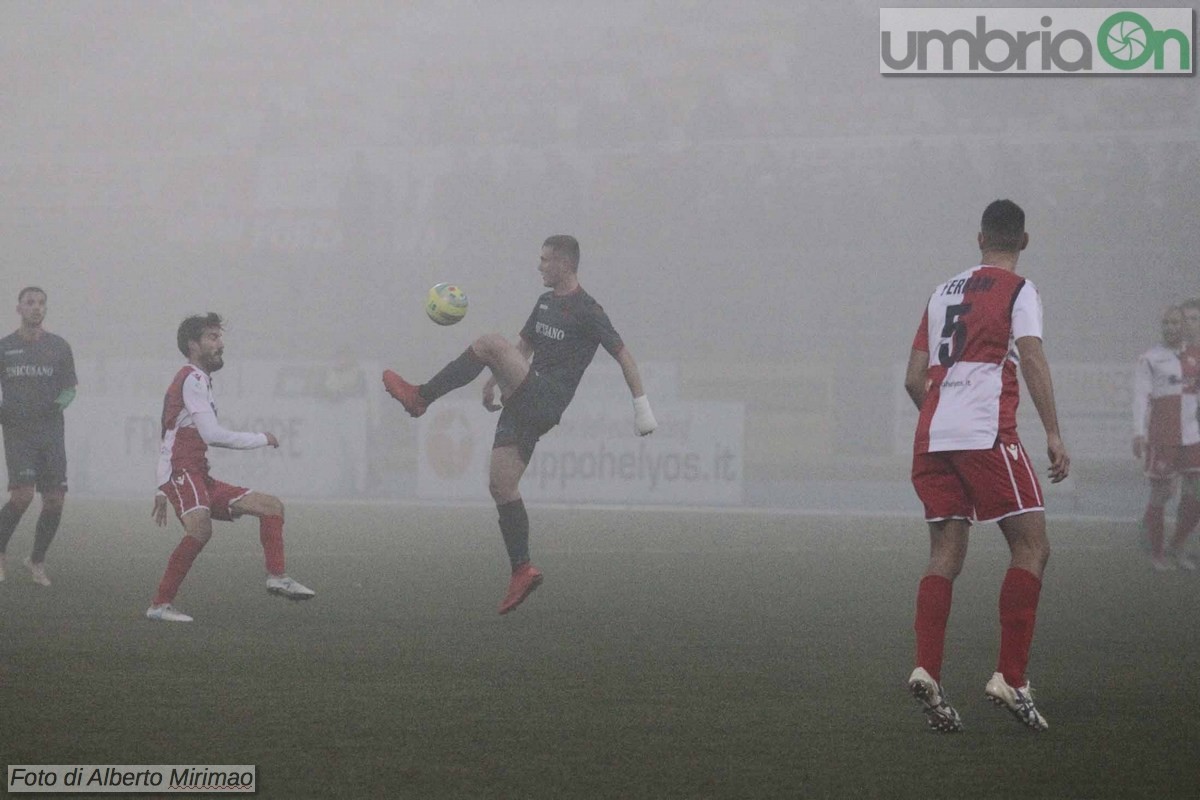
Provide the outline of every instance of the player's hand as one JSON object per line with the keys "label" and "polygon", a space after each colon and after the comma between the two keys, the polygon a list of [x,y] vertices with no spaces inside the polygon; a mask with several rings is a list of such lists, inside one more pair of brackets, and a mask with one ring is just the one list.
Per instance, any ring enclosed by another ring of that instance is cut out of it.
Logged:
{"label": "player's hand", "polygon": [[156,493],[151,515],[157,526],[161,527],[166,524],[167,512],[167,499],[165,495]]}
{"label": "player's hand", "polygon": [[489,412],[494,412],[499,411],[503,406],[499,403],[495,402],[495,383],[490,380],[485,384],[483,391],[483,395],[482,399],[483,405]]}
{"label": "player's hand", "polygon": [[646,436],[653,432],[657,427],[657,423],[651,408],[647,397],[643,395],[633,399],[633,404],[635,415],[635,430],[638,436]]}
{"label": "player's hand", "polygon": [[1145,437],[1141,436],[1135,436],[1132,443],[1132,450],[1134,457],[1140,459],[1143,457],[1145,450]]}
{"label": "player's hand", "polygon": [[1070,460],[1064,444],[1058,435],[1047,436],[1047,450],[1050,462],[1048,474],[1052,483],[1057,483],[1069,476]]}
{"label": "player's hand", "polygon": [[267,443],[269,447],[275,448],[279,448],[279,442],[277,438],[272,433],[268,432],[264,434],[267,438]]}

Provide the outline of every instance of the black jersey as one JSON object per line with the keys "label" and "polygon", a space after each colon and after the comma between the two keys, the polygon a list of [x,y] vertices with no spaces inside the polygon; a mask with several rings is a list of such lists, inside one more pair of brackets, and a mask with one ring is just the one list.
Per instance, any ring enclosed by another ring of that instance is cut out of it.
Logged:
{"label": "black jersey", "polygon": [[6,424],[17,424],[34,422],[62,414],[54,402],[63,390],[76,386],[77,382],[71,348],[62,337],[44,331],[34,341],[28,341],[15,332],[0,340],[0,390],[3,396],[3,419]]}
{"label": "black jersey", "polygon": [[541,295],[519,335],[534,347],[531,368],[563,389],[568,400],[572,397],[599,344],[615,357],[623,347],[622,339],[615,330],[601,305],[581,287],[566,295],[556,295],[551,291]]}

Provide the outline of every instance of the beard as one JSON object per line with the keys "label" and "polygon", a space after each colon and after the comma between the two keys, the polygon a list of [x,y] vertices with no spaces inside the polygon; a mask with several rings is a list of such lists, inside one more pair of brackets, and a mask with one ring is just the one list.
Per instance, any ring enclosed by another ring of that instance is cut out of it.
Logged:
{"label": "beard", "polygon": [[214,354],[206,359],[205,367],[205,371],[211,374],[223,368],[224,364],[222,356],[219,354]]}

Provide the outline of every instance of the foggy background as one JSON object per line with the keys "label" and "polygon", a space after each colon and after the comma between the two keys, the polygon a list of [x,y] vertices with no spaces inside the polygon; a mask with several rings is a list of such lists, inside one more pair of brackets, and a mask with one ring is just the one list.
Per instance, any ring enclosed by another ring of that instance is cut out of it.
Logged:
{"label": "foggy background", "polygon": [[[983,207],[1006,196],[1025,207],[1032,241],[1020,269],[1039,286],[1046,309],[1046,343],[1060,396],[1066,440],[1093,492],[1107,480],[1140,488],[1140,469],[1129,455],[1127,369],[1156,340],[1162,306],[1200,293],[1200,84],[1188,77],[887,77],[878,72],[878,5],[786,2],[531,2],[304,3],[264,2],[7,2],[0,6],[0,179],[1,293],[13,308],[19,287],[37,283],[50,293],[46,328],[67,337],[81,366],[79,399],[68,412],[69,441],[90,426],[121,425],[119,399],[104,407],[105,385],[124,369],[145,401],[151,451],[162,393],[179,363],[175,327],[186,314],[215,310],[227,317],[226,370],[216,381],[223,421],[251,424],[286,390],[237,391],[234,370],[288,362],[350,365],[339,390],[363,404],[341,413],[365,445],[346,457],[364,473],[344,487],[344,495],[391,496],[411,491],[416,449],[412,423],[379,390],[380,365],[421,382],[485,330],[516,334],[542,289],[536,266],[542,239],[572,232],[582,245],[581,282],[603,305],[646,373],[649,397],[742,404],[745,503],[788,504],[816,479],[862,477],[909,495],[904,439],[912,434],[898,380],[924,303],[933,285],[978,262],[975,235]],[[436,328],[421,311],[426,290],[439,281],[458,281],[470,295],[470,314],[458,328]],[[1026,415],[1022,434],[1032,454],[1043,450],[1041,429]],[[332,382],[315,372],[291,394],[320,395]],[[141,449],[145,483],[132,489],[150,495],[154,467]],[[603,377],[623,392],[618,372]]]}

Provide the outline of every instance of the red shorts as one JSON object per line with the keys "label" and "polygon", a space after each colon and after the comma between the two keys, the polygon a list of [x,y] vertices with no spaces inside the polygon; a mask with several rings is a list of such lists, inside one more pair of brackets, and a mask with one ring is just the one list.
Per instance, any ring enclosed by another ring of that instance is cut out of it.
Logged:
{"label": "red shorts", "polygon": [[175,510],[177,517],[181,518],[187,513],[201,509],[208,509],[213,520],[230,521],[239,515],[230,507],[239,500],[250,493],[250,489],[229,484],[213,479],[208,473],[181,469],[173,472],[169,481],[160,487]]}
{"label": "red shorts", "polygon": [[1145,446],[1144,463],[1144,472],[1147,477],[1154,480],[1169,479],[1180,473],[1189,473],[1200,472],[1200,444],[1182,445],[1155,445],[1149,444]]}
{"label": "red shorts", "polygon": [[912,483],[925,508],[926,520],[931,522],[954,518],[987,522],[1022,513],[1044,510],[1042,493],[1033,467],[1019,440],[1007,443],[997,442],[990,450],[966,450],[913,454]]}

